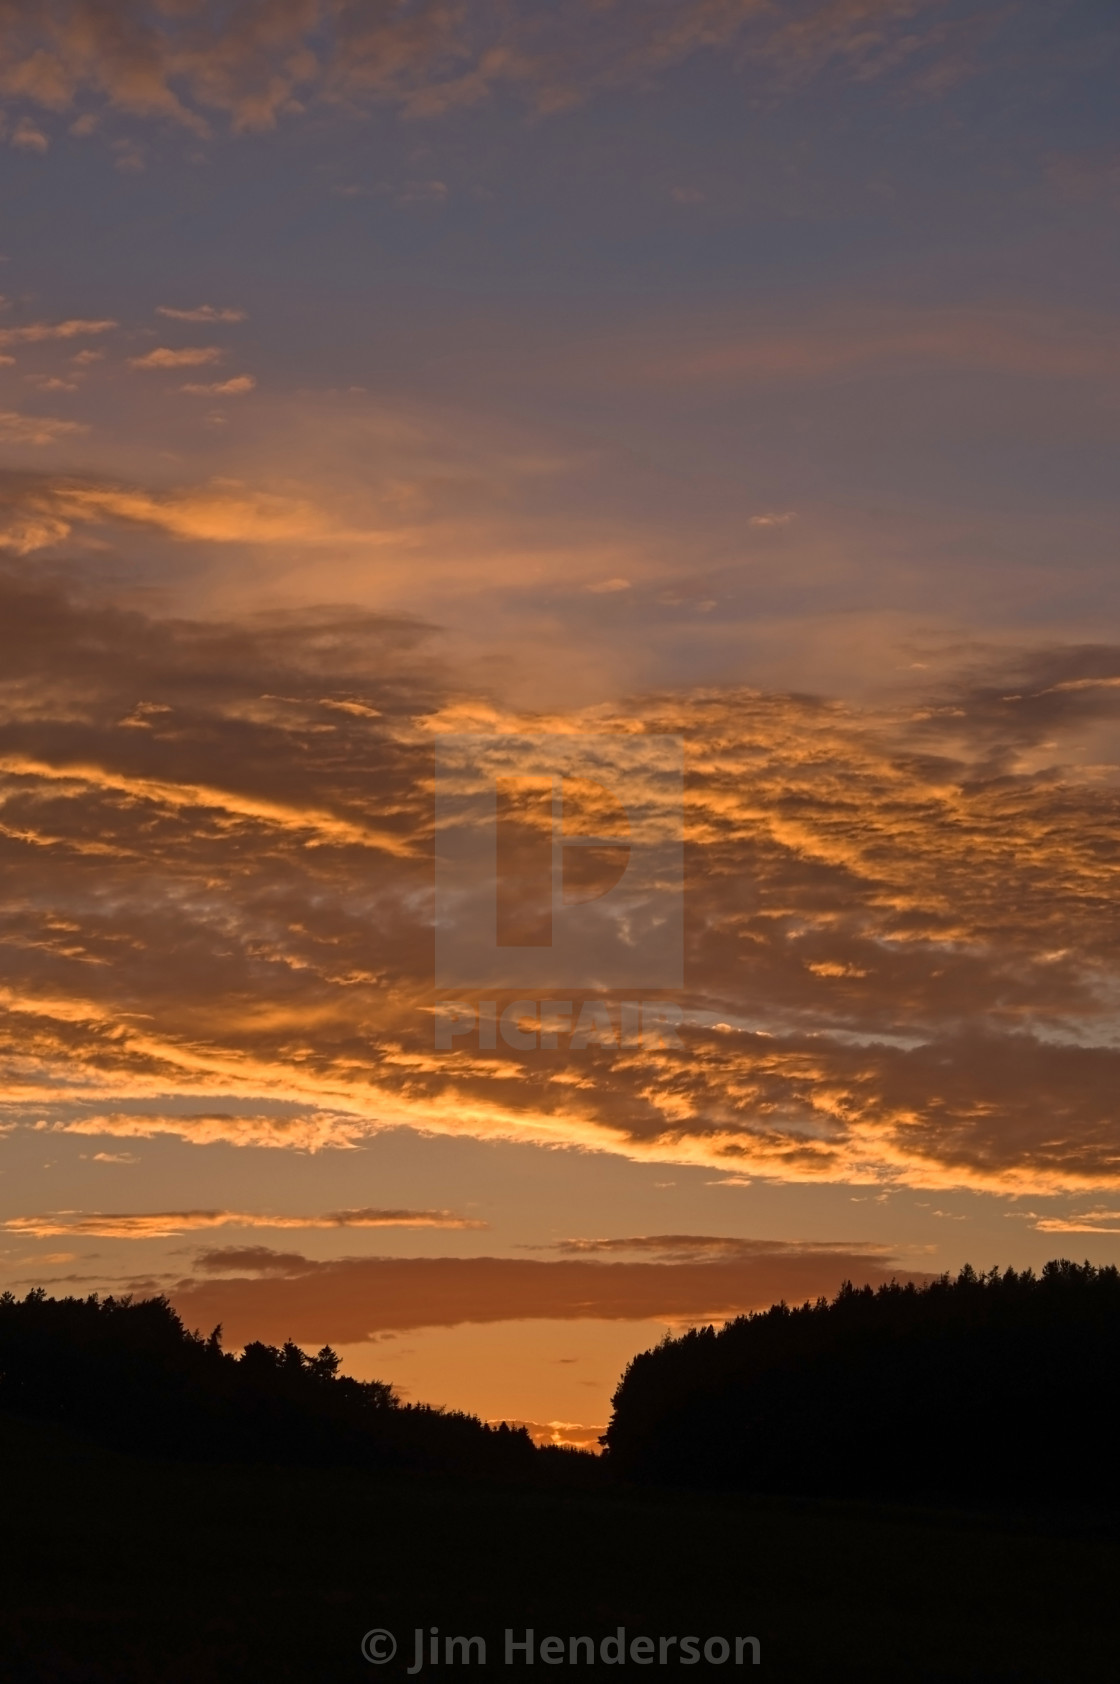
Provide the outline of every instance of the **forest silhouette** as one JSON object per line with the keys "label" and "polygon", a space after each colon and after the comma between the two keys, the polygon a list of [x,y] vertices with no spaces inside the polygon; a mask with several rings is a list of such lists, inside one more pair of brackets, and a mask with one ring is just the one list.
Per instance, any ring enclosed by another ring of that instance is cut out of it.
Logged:
{"label": "forest silhouette", "polygon": [[471,1414],[401,1402],[387,1383],[352,1379],[339,1373],[340,1359],[327,1345],[312,1357],[290,1340],[280,1347],[252,1341],[238,1357],[222,1348],[220,1326],[207,1337],[189,1331],[166,1298],[97,1297],[54,1299],[38,1288],[19,1301],[9,1292],[0,1297],[0,1409],[82,1430],[117,1446],[166,1456],[255,1462],[352,1464],[509,1476],[540,1460],[525,1429],[486,1425]]}
{"label": "forest silhouette", "polygon": [[1120,1454],[1113,1415],[1120,1370],[1120,1271],[1056,1259],[1034,1272],[963,1270],[923,1285],[843,1286],[835,1298],[793,1308],[783,1303],[715,1328],[698,1328],[635,1357],[622,1377],[604,1442],[613,1472],[631,1480],[777,1493],[921,1500],[1044,1502],[1114,1500],[1120,1492]]}
{"label": "forest silhouette", "polygon": [[1120,1270],[1054,1260],[1040,1273],[965,1269],[923,1285],[843,1286],[834,1299],[770,1309],[684,1333],[634,1357],[620,1379],[601,1456],[535,1447],[524,1429],[489,1425],[466,1413],[400,1401],[390,1385],[340,1375],[340,1358],[327,1346],[311,1357],[290,1340],[280,1347],[252,1341],[239,1356],[222,1348],[221,1331],[191,1333],[166,1298],[51,1298],[41,1289],[0,1297],[0,1410],[80,1430],[126,1450],[178,1458],[415,1469],[511,1480],[677,1485],[762,1493],[918,1500],[1059,1502],[1120,1496],[1120,1453],[1112,1419],[1120,1364]]}

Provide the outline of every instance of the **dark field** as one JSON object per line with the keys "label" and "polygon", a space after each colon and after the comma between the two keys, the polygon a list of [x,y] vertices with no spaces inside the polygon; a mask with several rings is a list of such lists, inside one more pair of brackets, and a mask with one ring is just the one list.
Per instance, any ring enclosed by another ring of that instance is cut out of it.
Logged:
{"label": "dark field", "polygon": [[[624,1625],[628,1636],[758,1636],[762,1666],[655,1666],[650,1676],[753,1676],[793,1680],[971,1681],[1070,1684],[1117,1678],[1119,1527],[1100,1515],[968,1514],[841,1503],[638,1493],[617,1488],[539,1490],[335,1469],[221,1467],[143,1460],[110,1451],[51,1427],[0,1419],[6,1506],[0,1672],[5,1684],[131,1684],[135,1681],[333,1684],[406,1677],[417,1625],[488,1639],[488,1666],[428,1665],[420,1675],[518,1678],[643,1676],[641,1666],[504,1664],[503,1631],[602,1637]],[[359,1653],[364,1632],[379,1625],[395,1632],[401,1646],[394,1662],[372,1667]]]}

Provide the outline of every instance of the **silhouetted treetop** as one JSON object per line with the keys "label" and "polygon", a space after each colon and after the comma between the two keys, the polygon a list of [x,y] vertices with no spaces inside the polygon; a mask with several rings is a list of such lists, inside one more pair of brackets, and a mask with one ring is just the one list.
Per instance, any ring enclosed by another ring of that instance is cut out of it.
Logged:
{"label": "silhouetted treetop", "polygon": [[311,1357],[291,1340],[280,1347],[252,1341],[238,1357],[222,1349],[220,1327],[207,1337],[187,1329],[166,1298],[97,1297],[53,1299],[37,1288],[20,1301],[9,1292],[0,1296],[0,1408],[72,1425],[127,1446],[174,1456],[219,1456],[243,1460],[352,1461],[471,1470],[514,1468],[533,1458],[533,1446],[525,1430],[493,1429],[471,1415],[400,1402],[390,1385],[379,1381],[361,1381],[339,1374],[340,1358],[328,1345]]}
{"label": "silhouetted treetop", "polygon": [[890,1283],[875,1289],[845,1284],[834,1299],[793,1307],[782,1303],[715,1328],[696,1329],[635,1357],[622,1376],[605,1442],[614,1470],[628,1477],[767,1490],[906,1496],[1076,1498],[1087,1491],[1120,1493],[1120,1468],[1114,1422],[1120,1366],[1120,1271],[1060,1260],[1035,1273],[966,1268],[923,1285]]}

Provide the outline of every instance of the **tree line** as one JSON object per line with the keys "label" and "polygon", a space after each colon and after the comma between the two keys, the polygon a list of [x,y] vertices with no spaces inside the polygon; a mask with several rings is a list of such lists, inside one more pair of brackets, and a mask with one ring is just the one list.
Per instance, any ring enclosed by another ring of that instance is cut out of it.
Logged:
{"label": "tree line", "polygon": [[673,1485],[760,1492],[911,1500],[1113,1502],[1120,1498],[1120,1440],[1114,1421],[1120,1369],[1120,1270],[1061,1260],[1032,1271],[965,1269],[923,1285],[843,1286],[834,1299],[770,1309],[687,1332],[633,1358],[621,1378],[599,1461],[578,1452],[535,1448],[525,1429],[489,1426],[470,1414],[402,1402],[388,1384],[345,1377],[329,1345],[310,1356],[295,1344],[249,1343],[239,1356],[222,1348],[221,1329],[191,1333],[165,1297],[49,1298],[43,1289],[0,1297],[0,1409],[59,1423],[126,1448],[166,1456],[225,1460],[348,1464],[457,1473],[507,1480]]}
{"label": "tree line", "polygon": [[401,1402],[389,1384],[341,1376],[339,1357],[327,1345],[312,1357],[290,1340],[280,1347],[252,1341],[239,1356],[223,1349],[220,1326],[206,1336],[189,1331],[166,1298],[98,1297],[53,1299],[38,1288],[19,1301],[9,1292],[0,1297],[0,1409],[71,1427],[124,1448],[166,1456],[260,1462],[345,1463],[518,1477],[543,1463],[526,1430],[489,1426],[470,1414]]}
{"label": "tree line", "polygon": [[924,1285],[843,1286],[835,1298],[795,1307],[782,1303],[715,1328],[698,1328],[635,1357],[622,1376],[604,1443],[613,1472],[629,1480],[772,1492],[907,1499],[1086,1502],[1120,1497],[1120,1440],[1116,1428],[1117,1383],[1120,1379],[1120,1271],[1057,1260],[1041,1270],[976,1272],[969,1266]]}

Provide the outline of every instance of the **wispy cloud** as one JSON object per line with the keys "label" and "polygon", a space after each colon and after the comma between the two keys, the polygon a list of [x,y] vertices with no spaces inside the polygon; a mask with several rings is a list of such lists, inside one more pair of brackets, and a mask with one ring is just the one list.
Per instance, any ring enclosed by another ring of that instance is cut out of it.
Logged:
{"label": "wispy cloud", "polygon": [[766,1240],[729,1236],[665,1235],[589,1239],[569,1239],[557,1242],[550,1248],[575,1256],[652,1255],[662,1261],[733,1259],[749,1260],[795,1258],[803,1262],[820,1253],[830,1258],[859,1256],[867,1260],[893,1259],[898,1248],[873,1243],[805,1242]]}
{"label": "wispy cloud", "polygon": [[216,1210],[192,1210],[155,1213],[114,1213],[65,1211],[11,1218],[0,1224],[0,1231],[38,1237],[65,1235],[125,1239],[147,1239],[171,1237],[194,1231],[223,1227],[281,1229],[404,1228],[474,1229],[485,1228],[487,1224],[446,1211],[366,1208],[331,1212],[320,1215],[292,1215]]}
{"label": "wispy cloud", "polygon": [[[0,411],[0,438],[14,444],[49,445],[89,430],[85,424],[64,418],[44,416],[33,416],[13,411]],[[19,529],[25,540],[29,535],[33,538],[52,530],[33,524],[19,523]],[[23,547],[18,541],[16,547]]]}
{"label": "wispy cloud", "polygon": [[233,821],[244,820],[274,829],[293,829],[311,843],[332,843],[391,852],[409,851],[390,831],[372,829],[338,814],[245,795],[239,791],[201,784],[195,785],[155,778],[135,778],[95,763],[51,764],[14,756],[0,759],[0,777],[29,778],[69,786],[71,794],[81,798],[110,792],[157,808],[214,811]]}
{"label": "wispy cloud", "polygon": [[328,1148],[353,1149],[367,1132],[360,1118],[326,1111],[309,1114],[257,1114],[222,1111],[208,1112],[185,1112],[170,1114],[140,1112],[92,1114],[54,1125],[61,1133],[133,1140],[170,1136],[199,1147],[220,1144],[248,1148],[271,1148],[312,1153]]}
{"label": "wispy cloud", "polygon": [[158,347],[145,354],[129,359],[129,366],[138,369],[170,369],[211,364],[220,360],[223,353],[219,346],[176,348]]}
{"label": "wispy cloud", "polygon": [[257,381],[252,375],[239,375],[223,381],[210,383],[186,383],[180,389],[194,395],[217,396],[233,396],[244,395],[256,388]]}
{"label": "wispy cloud", "polygon": [[1039,1231],[1046,1233],[1120,1234],[1120,1211],[1099,1208],[1066,1217],[1053,1217],[1041,1218],[1032,1225]]}
{"label": "wispy cloud", "polygon": [[153,1111],[94,1111],[93,1115],[75,1117],[69,1122],[55,1123],[51,1126],[68,1135],[85,1135],[112,1140],[150,1140],[164,1134],[196,1147],[275,1147],[288,1152],[321,1152],[327,1148],[344,1151],[358,1146],[367,1131],[359,1117],[333,1111],[255,1115],[241,1111],[179,1111],[170,1114]]}
{"label": "wispy cloud", "polygon": [[[54,477],[10,477],[0,488],[0,541],[23,554],[59,541],[77,526],[117,525],[147,528],[178,538],[217,542],[314,542],[343,535],[335,519],[307,498],[285,492],[267,491],[226,479],[208,483],[158,489],[61,475]],[[80,423],[8,412],[0,421],[11,441],[44,444],[87,429]]]}
{"label": "wispy cloud", "polygon": [[49,150],[49,138],[35,123],[25,116],[19,120],[11,136],[10,144],[18,150],[42,154]]}
{"label": "wispy cloud", "polygon": [[248,313],[244,310],[230,307],[220,308],[205,304],[191,308],[179,308],[168,306],[157,306],[156,313],[170,319],[189,322],[235,323],[246,319]]}
{"label": "wispy cloud", "polygon": [[0,344],[37,343],[103,334],[116,328],[118,324],[115,320],[72,318],[53,323],[39,322],[10,327],[0,327]]}

